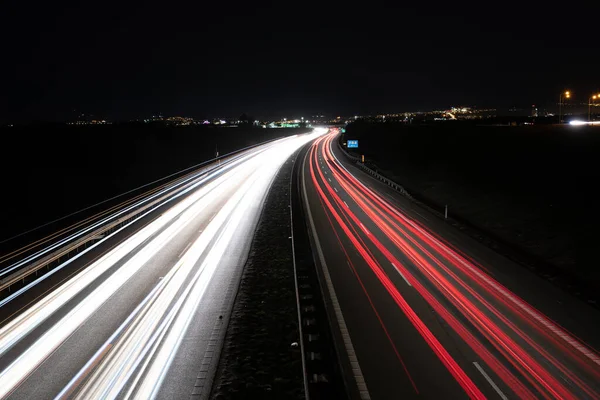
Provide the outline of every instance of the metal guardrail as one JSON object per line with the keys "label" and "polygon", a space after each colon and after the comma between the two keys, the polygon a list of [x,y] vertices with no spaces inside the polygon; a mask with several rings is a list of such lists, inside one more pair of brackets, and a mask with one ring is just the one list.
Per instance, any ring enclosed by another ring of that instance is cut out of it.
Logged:
{"label": "metal guardrail", "polygon": [[386,184],[400,193],[411,200],[414,200],[410,193],[404,189],[404,187],[399,184],[380,174],[363,163],[360,158],[351,154],[338,143],[340,142],[336,140],[336,142],[341,151],[350,159],[355,162],[357,166],[377,179]]}
{"label": "metal guardrail", "polygon": [[[76,251],[82,246],[92,241],[99,240],[105,237],[114,228],[126,223],[150,209],[169,197],[174,193],[169,192],[121,217],[104,225],[69,244],[58,249],[54,252],[16,271],[12,274],[0,280],[0,293],[14,284],[22,280],[44,268],[53,262],[72,252]],[[176,192],[183,190],[193,184],[193,181],[176,189]],[[204,173],[213,169],[208,168]]]}

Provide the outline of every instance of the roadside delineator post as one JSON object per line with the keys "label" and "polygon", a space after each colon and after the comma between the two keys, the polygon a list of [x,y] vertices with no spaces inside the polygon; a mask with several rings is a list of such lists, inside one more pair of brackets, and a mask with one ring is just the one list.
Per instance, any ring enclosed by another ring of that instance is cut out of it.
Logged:
{"label": "roadside delineator post", "polygon": [[448,206],[446,203],[445,208],[445,219],[447,219],[448,215]]}

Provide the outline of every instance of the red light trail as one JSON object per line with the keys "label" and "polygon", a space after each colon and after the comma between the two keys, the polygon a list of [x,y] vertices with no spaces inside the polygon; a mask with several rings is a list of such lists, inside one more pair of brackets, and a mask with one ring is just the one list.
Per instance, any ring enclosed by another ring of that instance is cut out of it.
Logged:
{"label": "red light trail", "polygon": [[[385,258],[393,267],[479,358],[493,373],[496,378],[517,397],[526,399],[545,398],[575,399],[580,398],[600,398],[600,359],[596,352],[497,281],[480,265],[362,183],[342,165],[333,152],[332,145],[337,135],[336,131],[315,141],[311,147],[308,160],[311,181],[350,266],[360,281],[355,269],[364,266],[352,264],[347,251],[355,250],[385,289],[449,372],[470,398],[484,398],[484,394],[468,375],[474,371],[458,363],[444,347],[397,288],[382,266],[380,257]],[[385,326],[361,281],[361,285],[384,330]],[[402,363],[402,358],[394,346],[398,358]],[[353,248],[343,247],[349,241]],[[325,166],[318,161],[325,159]],[[493,387],[502,396],[500,389]]]}

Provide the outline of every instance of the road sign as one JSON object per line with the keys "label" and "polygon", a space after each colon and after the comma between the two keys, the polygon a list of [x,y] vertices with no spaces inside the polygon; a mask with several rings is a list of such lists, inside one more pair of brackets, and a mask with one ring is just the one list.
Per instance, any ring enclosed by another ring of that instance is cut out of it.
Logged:
{"label": "road sign", "polygon": [[358,148],[358,140],[348,140],[347,143],[347,147],[350,148]]}

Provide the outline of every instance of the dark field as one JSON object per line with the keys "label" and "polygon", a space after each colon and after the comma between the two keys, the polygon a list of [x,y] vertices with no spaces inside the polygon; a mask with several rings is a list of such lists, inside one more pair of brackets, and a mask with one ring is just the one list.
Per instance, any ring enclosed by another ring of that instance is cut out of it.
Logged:
{"label": "dark field", "polygon": [[544,126],[479,126],[457,122],[433,126],[426,126],[358,123],[348,126],[344,139],[359,139],[360,151],[385,175],[405,186],[407,190],[440,210],[447,203],[450,216],[455,216],[513,247],[518,252],[550,267],[545,273],[550,280],[573,279],[600,289],[600,269],[597,262],[597,232],[600,221],[600,202],[597,196],[600,173],[600,127]]}
{"label": "dark field", "polygon": [[248,146],[279,137],[295,134],[307,130],[287,129],[190,127],[131,126],[123,125],[77,127],[67,126],[47,128],[8,128],[1,131],[3,144],[0,168],[3,184],[0,213],[0,241],[11,236],[168,175],[215,157],[215,145],[221,155]]}

